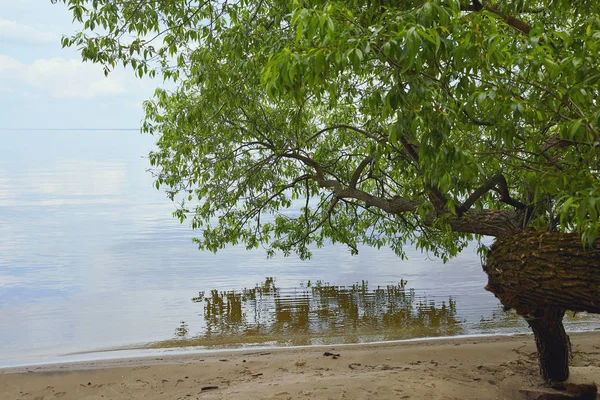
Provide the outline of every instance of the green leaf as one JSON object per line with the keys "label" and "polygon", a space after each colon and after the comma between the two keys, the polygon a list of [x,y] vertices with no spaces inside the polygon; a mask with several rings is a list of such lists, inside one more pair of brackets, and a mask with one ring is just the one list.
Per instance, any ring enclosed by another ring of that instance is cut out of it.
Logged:
{"label": "green leaf", "polygon": [[[163,188],[177,208],[176,219],[191,215],[191,226],[201,230],[196,242],[200,248],[216,251],[228,244],[245,243],[250,249],[262,244],[270,256],[276,252],[310,257],[309,244],[344,243],[354,253],[360,245],[389,246],[400,255],[404,244],[410,242],[445,259],[458,253],[473,235],[488,235],[487,225],[499,231],[511,226],[524,228],[518,201],[533,211],[526,227],[582,235],[582,243],[590,243],[598,229],[600,189],[598,162],[600,107],[596,99],[600,82],[600,2],[553,2],[540,13],[522,13],[529,5],[520,0],[497,5],[505,18],[494,12],[464,12],[460,1],[402,2],[327,1],[215,2],[83,0],[60,0],[77,23],[70,35],[61,38],[61,46],[79,49],[83,60],[101,65],[105,75],[121,64],[139,78],[159,77],[150,83],[163,87],[144,106],[143,132],[153,134],[157,141],[150,158],[156,189]],[[476,199],[469,212],[486,220],[486,224],[456,223],[458,206],[471,196]],[[507,180],[479,194],[498,173]],[[518,18],[533,27],[527,34],[519,30]],[[188,211],[183,204],[197,198],[197,207]]]}

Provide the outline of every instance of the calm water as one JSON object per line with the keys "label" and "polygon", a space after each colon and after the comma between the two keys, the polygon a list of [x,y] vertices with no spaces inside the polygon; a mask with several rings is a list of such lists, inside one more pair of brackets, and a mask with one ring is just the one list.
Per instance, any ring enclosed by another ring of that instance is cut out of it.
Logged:
{"label": "calm water", "polygon": [[[165,195],[154,189],[145,156],[152,146],[154,138],[126,131],[64,132],[5,132],[0,132],[0,324],[0,366],[28,362],[45,357],[103,349],[192,345],[205,347],[356,342],[458,334],[507,333],[527,330],[521,320],[499,310],[497,300],[483,289],[486,279],[473,247],[445,265],[417,251],[409,252],[409,261],[400,261],[391,251],[362,248],[356,257],[339,245],[315,250],[312,260],[303,262],[294,257],[266,259],[264,252],[232,247],[216,254],[199,252],[191,241],[194,231],[170,217],[174,208]],[[585,315],[569,321],[570,329],[594,329],[600,326],[599,320]]]}

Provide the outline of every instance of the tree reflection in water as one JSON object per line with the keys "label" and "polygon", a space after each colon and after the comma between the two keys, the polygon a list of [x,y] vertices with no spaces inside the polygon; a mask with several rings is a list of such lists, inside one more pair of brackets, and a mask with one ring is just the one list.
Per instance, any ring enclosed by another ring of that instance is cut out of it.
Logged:
{"label": "tree reflection in water", "polygon": [[296,288],[282,289],[276,286],[274,278],[266,278],[263,283],[253,288],[226,292],[214,290],[207,294],[201,293],[192,301],[204,304],[204,327],[198,335],[192,337],[184,320],[176,331],[176,339],[154,344],[155,347],[235,345],[250,344],[298,345],[359,342],[453,335],[461,334],[463,329],[456,315],[456,303],[452,298],[442,302],[435,302],[416,296],[414,289],[406,289],[406,280],[394,285],[371,289],[366,281],[349,286],[337,286],[324,282],[307,283]]}

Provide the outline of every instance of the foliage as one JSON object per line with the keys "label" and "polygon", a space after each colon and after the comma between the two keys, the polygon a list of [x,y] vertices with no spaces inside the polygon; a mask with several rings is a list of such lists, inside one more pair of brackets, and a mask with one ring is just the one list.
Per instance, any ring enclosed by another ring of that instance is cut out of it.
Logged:
{"label": "foliage", "polygon": [[457,0],[293,0],[188,1],[184,0],[57,0],[68,5],[82,31],[63,39],[63,45],[80,48],[83,59],[103,64],[107,73],[121,63],[140,76],[157,75],[177,83],[175,91],[157,90],[154,99],[145,103],[146,117],[142,130],[157,136],[157,150],[150,154],[157,182],[178,205],[176,216],[202,231],[198,247],[215,251],[229,243],[244,242],[250,248],[263,245],[271,255],[276,251],[310,256],[309,243],[342,242],[355,251],[359,244],[392,246],[399,255],[406,241],[446,258],[455,254],[475,235],[501,236],[521,228],[580,232],[585,245],[593,244],[600,226],[600,181],[598,177],[600,57],[600,6],[595,2],[556,0],[461,2]]}

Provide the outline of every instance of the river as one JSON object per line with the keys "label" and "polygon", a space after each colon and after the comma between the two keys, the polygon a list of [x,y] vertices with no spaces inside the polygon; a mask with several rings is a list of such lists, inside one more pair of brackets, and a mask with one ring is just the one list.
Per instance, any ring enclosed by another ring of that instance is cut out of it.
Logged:
{"label": "river", "polygon": [[[353,257],[344,246],[327,246],[315,250],[309,261],[279,256],[267,260],[264,250],[246,251],[242,246],[230,247],[216,254],[198,251],[191,240],[195,232],[171,217],[174,207],[163,193],[154,188],[146,155],[152,147],[154,138],[134,131],[0,131],[0,342],[0,366],[34,363],[40,360],[59,360],[67,354],[89,354],[100,350],[168,348],[191,346],[206,349],[229,347],[349,343],[453,335],[506,334],[528,331],[524,323],[513,314],[502,312],[495,297],[483,289],[487,281],[474,245],[446,264],[428,255],[409,248],[407,261],[400,260],[388,249],[359,248],[359,254]],[[583,314],[567,319],[568,330],[584,330],[600,328],[600,319]]]}

